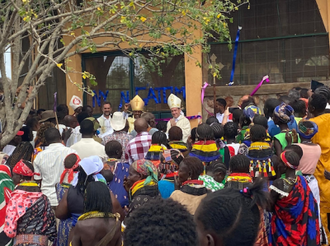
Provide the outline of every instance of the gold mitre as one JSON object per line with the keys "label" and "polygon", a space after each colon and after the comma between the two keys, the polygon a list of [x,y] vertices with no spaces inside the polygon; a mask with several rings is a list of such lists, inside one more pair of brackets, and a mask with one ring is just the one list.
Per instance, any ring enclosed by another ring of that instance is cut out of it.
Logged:
{"label": "gold mitre", "polygon": [[168,105],[170,109],[175,108],[181,108],[181,99],[176,96],[175,95],[171,93],[167,100],[168,101]]}
{"label": "gold mitre", "polygon": [[132,111],[143,111],[145,103],[144,102],[142,98],[138,95],[136,95],[130,102],[131,107]]}

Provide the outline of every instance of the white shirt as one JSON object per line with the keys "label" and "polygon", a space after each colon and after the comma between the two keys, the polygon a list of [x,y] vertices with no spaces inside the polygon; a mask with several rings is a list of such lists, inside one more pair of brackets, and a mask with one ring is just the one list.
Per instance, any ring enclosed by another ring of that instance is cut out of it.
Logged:
{"label": "white shirt", "polygon": [[30,142],[33,147],[34,149],[35,147],[35,140],[37,135],[37,131],[32,131],[33,136],[33,140]]}
{"label": "white shirt", "polygon": [[218,118],[219,123],[222,123],[224,115],[224,112],[223,114],[217,113],[216,116],[217,120]]}
{"label": "white shirt", "polygon": [[113,130],[110,123],[110,115],[108,119],[103,115],[97,119],[100,125],[100,133],[102,134],[107,133],[107,135],[112,134],[113,132]]}
{"label": "white shirt", "polygon": [[62,135],[64,129],[66,129],[66,126],[63,124],[59,124],[58,127],[59,125],[59,129],[58,129],[61,135]]}
{"label": "white shirt", "polygon": [[16,146],[8,144],[9,145],[7,145],[3,148],[2,152],[6,153],[8,156],[12,156],[11,155],[16,148]]}
{"label": "white shirt", "polygon": [[60,177],[64,169],[64,160],[66,156],[72,153],[77,153],[76,151],[70,148],[66,147],[61,143],[54,143],[49,145],[47,149],[39,153],[34,161],[34,167],[36,173],[40,173],[40,176],[35,175],[34,178],[36,180],[41,180],[41,190],[43,194],[47,196],[50,201],[51,206],[57,206],[58,204],[57,196],[55,188],[56,183],[60,182]]}
{"label": "white shirt", "polygon": [[92,138],[82,138],[80,141],[70,147],[75,150],[78,154],[81,159],[95,155],[100,157],[101,159],[106,158],[105,147],[105,146],[99,143]]}
{"label": "white shirt", "polygon": [[66,143],[66,146],[69,147],[81,140],[80,126],[78,126],[73,129],[72,130],[71,136],[69,138]]}

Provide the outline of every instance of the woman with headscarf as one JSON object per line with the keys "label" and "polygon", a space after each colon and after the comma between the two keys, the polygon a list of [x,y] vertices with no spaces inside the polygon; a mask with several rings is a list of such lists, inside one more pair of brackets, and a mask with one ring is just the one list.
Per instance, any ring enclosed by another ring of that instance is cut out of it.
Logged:
{"label": "woman with headscarf", "polygon": [[274,109],[274,113],[273,118],[275,124],[279,126],[281,132],[275,135],[274,137],[274,141],[275,153],[279,156],[288,144],[286,138],[286,134],[292,136],[292,142],[296,143],[301,141],[300,140],[300,139],[294,131],[293,132],[289,130],[288,123],[294,121],[294,112],[293,108],[289,105],[282,103],[282,104],[278,106]]}
{"label": "woman with headscarf", "polygon": [[[56,190],[58,202],[60,202],[63,197],[65,193],[70,187],[73,180],[77,174],[80,160],[79,156],[75,154],[70,154],[65,158],[64,163],[64,165],[65,169],[61,175],[60,180],[60,182],[56,184]],[[68,245],[68,239],[70,230],[72,227],[73,218],[71,217],[68,218],[60,221],[58,225],[58,233],[56,243],[57,246],[66,245]]]}
{"label": "woman with headscarf", "polygon": [[178,176],[175,180],[175,191],[171,194],[170,198],[184,205],[193,216],[195,212],[201,201],[206,195],[208,191],[207,190],[202,180],[198,180],[199,176],[203,173],[204,167],[200,159],[193,157],[185,157],[181,162],[179,166]]}
{"label": "woman with headscarf", "polygon": [[11,196],[11,192],[13,191],[15,186],[11,178],[11,169],[6,165],[0,165],[0,245],[11,245],[11,238],[7,237],[3,230],[5,221],[6,211],[7,205]]}
{"label": "woman with headscarf", "polygon": [[33,147],[30,142],[21,142],[15,149],[11,156],[8,159],[6,163],[12,170],[16,164],[21,160],[31,161],[33,156]]}
{"label": "woman with headscarf", "polygon": [[[70,241],[72,229],[73,230],[78,218],[84,213],[84,196],[87,185],[92,182],[97,181],[102,182],[106,184],[104,177],[99,173],[103,168],[103,163],[101,159],[97,156],[92,156],[82,159],[79,163],[79,172],[74,178],[67,192],[65,192],[56,210],[56,217],[62,220],[65,220],[72,217],[72,227],[69,234],[69,239]],[[111,194],[112,205],[114,209],[114,212],[118,212],[122,215],[121,219],[123,219],[124,215],[121,207],[118,201],[112,193]]]}
{"label": "woman with headscarf", "polygon": [[279,174],[281,174],[281,178],[275,180],[270,187],[270,193],[272,204],[270,207],[273,214],[271,221],[271,232],[269,238],[269,246],[278,245],[304,245],[313,246],[320,245],[320,236],[318,216],[318,206],[308,185],[304,177],[296,174],[296,171],[299,165],[300,157],[293,151],[289,150],[281,153],[278,169]]}
{"label": "woman with headscarf", "polygon": [[18,162],[13,169],[13,180],[16,186],[7,205],[4,231],[9,238],[14,238],[14,245],[17,246],[48,246],[48,240],[54,241],[56,234],[56,223],[54,214],[47,196],[42,194],[38,185],[33,179],[34,175],[40,175],[35,173],[32,163],[24,160]]}
{"label": "woman with headscarf", "polygon": [[174,149],[170,149],[172,150],[165,150],[162,156],[160,165],[158,167],[158,171],[160,175],[160,180],[158,183],[158,188],[160,192],[162,198],[166,199],[167,197],[168,199],[175,189],[174,183],[174,179],[178,174],[179,165],[184,158],[184,157],[180,150]]}
{"label": "woman with headscarf", "polygon": [[127,178],[124,178],[124,188],[128,191],[129,195],[130,204],[129,204],[127,217],[137,208],[141,206],[150,200],[159,197],[159,192],[157,182],[158,184],[158,173],[156,168],[151,161],[143,159],[133,162],[129,169],[129,174]]}

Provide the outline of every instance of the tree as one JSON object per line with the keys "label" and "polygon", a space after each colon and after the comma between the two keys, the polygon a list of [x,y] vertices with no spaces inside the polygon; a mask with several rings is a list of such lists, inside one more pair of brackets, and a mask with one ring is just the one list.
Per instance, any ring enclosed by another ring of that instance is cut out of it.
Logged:
{"label": "tree", "polygon": [[[4,94],[4,99],[0,107],[0,116],[3,127],[2,139],[0,143],[2,147],[11,140],[24,122],[38,93],[39,88],[45,84],[46,78],[50,76],[52,70],[57,66],[65,73],[72,72],[69,67],[63,65],[71,56],[85,51],[96,52],[98,48],[108,47],[121,50],[127,55],[133,58],[139,56],[142,50],[150,52],[153,56],[145,61],[150,65],[157,66],[163,61],[159,57],[164,58],[174,55],[186,54],[191,55],[195,46],[201,46],[206,53],[209,49],[207,42],[212,38],[222,41],[231,40],[227,26],[230,21],[230,12],[237,10],[242,5],[248,3],[248,0],[208,0],[203,2],[195,0],[92,0],[1,0],[0,7],[0,69]],[[10,47],[12,54],[12,66],[13,72],[11,81],[7,78],[4,60],[4,54]],[[92,93],[92,90],[79,82],[70,81],[74,83],[87,93]],[[86,71],[75,71],[80,73],[94,83],[95,77]],[[22,69],[28,67],[28,71],[21,83],[19,79],[22,74]],[[23,40],[29,41],[29,48],[23,52],[22,47]],[[195,30],[201,30],[201,35],[195,36]],[[130,49],[122,49],[123,44],[128,45]],[[31,85],[31,90],[29,94],[25,93]],[[100,38],[106,38],[106,41],[99,42]]]}

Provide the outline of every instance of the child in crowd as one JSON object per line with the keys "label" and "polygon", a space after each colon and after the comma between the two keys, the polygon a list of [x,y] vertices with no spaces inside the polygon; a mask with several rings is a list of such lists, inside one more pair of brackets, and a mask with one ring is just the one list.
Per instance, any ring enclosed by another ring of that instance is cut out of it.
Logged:
{"label": "child in crowd", "polygon": [[231,157],[238,154],[238,152],[240,144],[236,142],[235,138],[236,138],[238,130],[238,128],[236,124],[232,122],[227,122],[224,127],[224,136],[226,144],[227,148],[228,147],[230,154]]}

